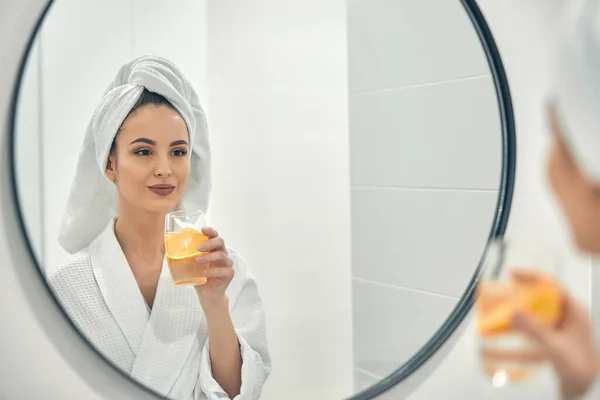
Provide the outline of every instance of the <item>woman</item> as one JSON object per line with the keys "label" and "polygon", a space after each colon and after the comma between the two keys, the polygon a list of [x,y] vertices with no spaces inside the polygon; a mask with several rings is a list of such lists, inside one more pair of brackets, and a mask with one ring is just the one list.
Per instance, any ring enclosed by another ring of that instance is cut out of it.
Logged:
{"label": "woman", "polygon": [[207,210],[210,185],[210,154],[205,117],[194,90],[178,69],[167,60],[155,57],[140,57],[122,67],[97,109],[87,131],[59,236],[60,243],[71,255],[65,262],[48,272],[50,284],[68,314],[78,328],[102,354],[133,378],[164,396],[176,399],[257,399],[270,372],[270,359],[266,341],[263,309],[255,281],[240,256],[227,247],[214,229],[205,227],[204,232],[210,239],[198,249],[208,253],[197,258],[199,264],[211,264],[214,268],[206,269],[207,284],[183,288],[173,284],[166,264],[163,243],[165,214],[175,209]]}
{"label": "woman", "polygon": [[[581,251],[594,256],[600,255],[600,39],[599,33],[600,2],[596,0],[586,0],[575,5],[570,11],[557,58],[552,105],[547,109],[552,136],[552,147],[548,161],[548,178],[554,192],[560,203],[569,223],[575,243]],[[563,320],[559,326],[552,329],[542,327],[523,316],[517,316],[516,322],[518,327],[544,350],[558,375],[563,399],[579,399],[586,395],[591,399],[600,399],[600,364],[593,326],[588,312],[569,295],[565,295]]]}

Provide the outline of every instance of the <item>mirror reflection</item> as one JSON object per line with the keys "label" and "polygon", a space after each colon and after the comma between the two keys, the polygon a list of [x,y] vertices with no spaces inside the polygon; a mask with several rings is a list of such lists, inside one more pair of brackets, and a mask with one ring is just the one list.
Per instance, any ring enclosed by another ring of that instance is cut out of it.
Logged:
{"label": "mirror reflection", "polygon": [[16,139],[19,196],[29,237],[43,273],[67,315],[90,344],[127,376],[161,395],[175,399],[291,399],[346,398],[376,384],[414,356],[442,325],[464,292],[480,260],[497,214],[502,166],[502,130],[493,78],[478,35],[460,2],[423,1],[268,1],[262,6],[219,0],[138,1],[93,1],[55,0],[39,31],[28,60],[19,97]]}

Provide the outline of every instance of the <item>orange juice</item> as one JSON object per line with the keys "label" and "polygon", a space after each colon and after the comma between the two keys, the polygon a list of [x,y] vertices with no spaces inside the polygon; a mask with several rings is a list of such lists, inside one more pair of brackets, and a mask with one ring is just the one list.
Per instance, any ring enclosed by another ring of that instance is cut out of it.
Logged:
{"label": "orange juice", "polygon": [[165,247],[167,259],[171,275],[175,285],[201,285],[207,282],[207,278],[200,275],[207,266],[199,264],[194,259],[204,253],[198,252],[198,246],[209,238],[207,236],[192,228],[184,228],[181,232],[165,234]]}
{"label": "orange juice", "polygon": [[504,379],[512,381],[519,381],[527,378],[545,361],[539,351],[518,332],[514,328],[512,320],[518,311],[542,324],[549,325],[554,325],[558,323],[562,314],[562,292],[558,283],[551,277],[543,274],[522,269],[515,269],[512,273],[510,279],[505,282],[484,282],[479,285],[477,296],[477,328],[480,338],[481,345],[480,349],[485,373],[492,376],[502,373]]}

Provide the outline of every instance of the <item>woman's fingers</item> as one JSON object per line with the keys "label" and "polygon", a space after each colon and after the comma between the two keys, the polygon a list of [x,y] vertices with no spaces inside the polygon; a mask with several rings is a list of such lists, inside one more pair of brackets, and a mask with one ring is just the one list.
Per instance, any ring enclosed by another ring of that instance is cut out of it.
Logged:
{"label": "woman's fingers", "polygon": [[233,279],[233,278],[235,274],[235,270],[232,268],[207,268],[202,272],[202,276],[208,278],[221,278],[229,280]]}
{"label": "woman's fingers", "polygon": [[552,328],[544,326],[531,319],[526,314],[518,313],[514,319],[514,326],[527,337],[538,345],[541,346],[544,351],[548,353],[552,353],[554,349],[553,346],[553,335],[556,335]]}
{"label": "woman's fingers", "polygon": [[565,293],[563,297],[563,327],[566,329],[570,328],[572,329],[576,329],[581,332],[591,329],[593,325],[589,311],[568,293]]}
{"label": "woman's fingers", "polygon": [[229,280],[233,278],[235,272],[233,268],[233,261],[229,257],[225,245],[224,240],[218,236],[218,232],[214,228],[208,227],[204,227],[202,231],[209,239],[198,246],[198,251],[205,253],[195,258],[196,262],[203,265],[208,265],[212,268],[205,268],[202,272],[202,276],[209,278],[223,278]]}
{"label": "woman's fingers", "polygon": [[210,227],[203,227],[202,229],[202,233],[212,239],[218,237],[218,233],[214,228]]}
{"label": "woman's fingers", "polygon": [[535,284],[541,279],[543,275],[537,271],[525,268],[515,268],[510,271],[510,275],[512,279],[515,283],[524,284]]}
{"label": "woman's fingers", "polygon": [[225,251],[225,245],[224,240],[220,237],[216,237],[212,238],[202,243],[198,246],[198,251],[202,252]]}
{"label": "woman's fingers", "polygon": [[233,263],[232,261],[226,253],[222,251],[216,251],[199,256],[194,259],[200,264],[212,264],[216,266],[223,267],[232,267]]}

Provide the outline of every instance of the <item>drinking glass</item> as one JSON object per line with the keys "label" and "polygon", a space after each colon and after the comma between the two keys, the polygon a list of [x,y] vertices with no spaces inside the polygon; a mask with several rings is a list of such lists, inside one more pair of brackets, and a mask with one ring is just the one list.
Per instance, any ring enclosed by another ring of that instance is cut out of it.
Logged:
{"label": "drinking glass", "polygon": [[202,272],[209,266],[200,264],[194,259],[202,254],[198,249],[199,245],[208,240],[208,237],[202,233],[202,228],[206,227],[206,217],[202,211],[175,211],[167,214],[165,220],[165,250],[170,273],[175,285],[179,286],[194,285],[201,285],[206,283],[207,278],[202,276]]}
{"label": "drinking glass", "polygon": [[491,378],[494,387],[501,387],[508,383],[514,383],[528,380],[547,364],[540,350],[523,335],[514,328],[513,319],[517,313],[521,313],[544,325],[553,325],[558,324],[562,315],[563,291],[561,287],[562,264],[557,253],[548,246],[537,243],[517,242],[497,239],[491,241],[486,249],[478,282],[476,296],[476,317],[480,358],[484,372]]}

